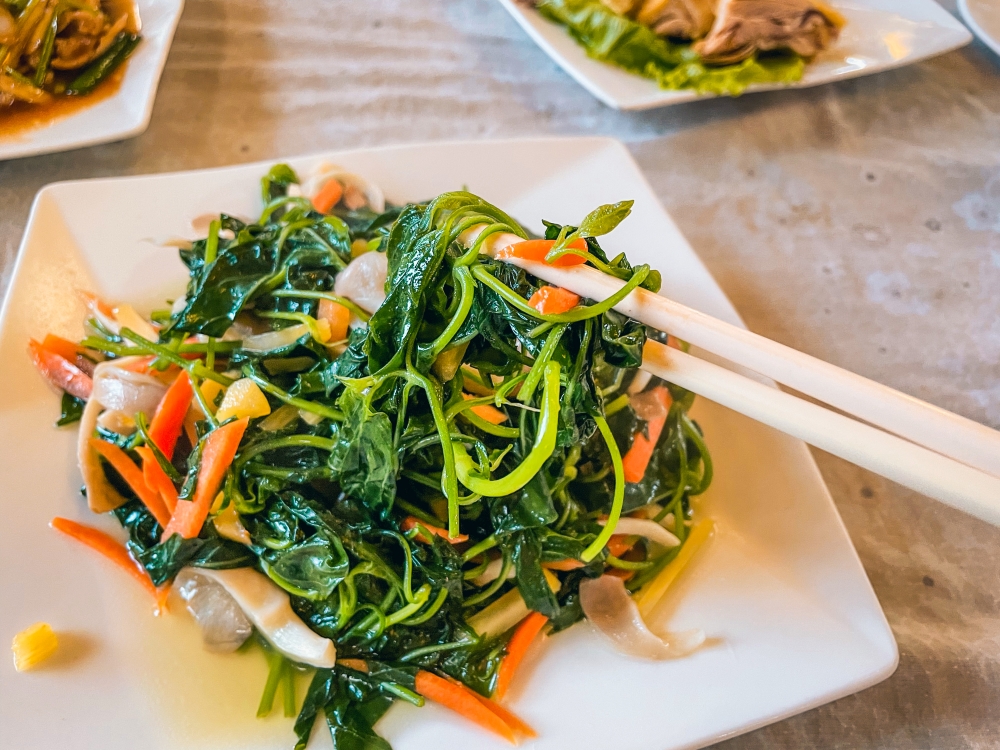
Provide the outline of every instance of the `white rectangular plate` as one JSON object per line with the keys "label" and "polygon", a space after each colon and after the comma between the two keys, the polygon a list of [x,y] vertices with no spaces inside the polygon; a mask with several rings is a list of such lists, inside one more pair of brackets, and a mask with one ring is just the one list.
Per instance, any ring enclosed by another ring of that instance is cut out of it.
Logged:
{"label": "white rectangular plate", "polygon": [[[35,621],[46,620],[65,636],[67,648],[47,667],[22,675],[0,664],[0,746],[26,750],[56,748],[160,748],[258,750],[292,747],[291,720],[253,718],[266,670],[260,653],[219,657],[203,652],[196,627],[180,605],[167,617],[153,618],[148,594],[96,556],[47,528],[49,518],[62,514],[115,530],[115,522],[89,515],[77,491],[81,481],[72,456],[76,429],[54,429],[58,401],[37,376],[25,352],[26,340],[49,331],[78,337],[84,312],[73,290],[89,288],[112,300],[129,300],[146,310],[181,292],[187,276],[173,249],[154,246],[147,238],[192,237],[191,219],[211,211],[255,216],[259,211],[259,178],[271,164],[255,164],[201,172],[56,184],[39,192],[0,321],[0,475],[5,478],[0,536],[0,643]],[[825,486],[804,444],[703,400],[696,410],[717,465],[715,484],[697,508],[716,518],[719,532],[655,615],[658,626],[704,628],[713,644],[688,658],[652,664],[617,655],[585,622],[538,645],[513,691],[513,708],[540,732],[534,748],[627,748],[638,750],[698,747],[805,710],[876,683],[891,674],[898,660],[895,642]],[[737,324],[738,316],[664,210],[621,143],[594,138],[410,146],[322,155],[372,180],[395,202],[419,200],[466,185],[539,232],[542,219],[575,222],[599,204],[634,198],[634,214],[606,240],[607,250],[662,269],[666,295]],[[504,744],[438,707],[394,707],[379,727],[397,750],[438,750],[444,747],[504,748]],[[302,174],[321,157],[291,159]],[[316,747],[330,746],[324,727],[313,735]]]}
{"label": "white rectangular plate", "polygon": [[[971,35],[961,24],[932,0],[837,0],[831,4],[847,18],[847,24],[835,45],[807,66],[802,80],[790,87],[801,88],[874,73],[910,64],[960,47],[971,41]],[[707,97],[690,90],[664,90],[651,80],[588,57],[583,47],[576,43],[563,27],[544,18],[536,11],[514,0],[500,0],[530,37],[565,71],[602,102],[616,109],[639,110],[672,105]],[[752,86],[749,91],[772,90],[785,85]]]}
{"label": "white rectangular plate", "polygon": [[118,91],[113,95],[47,125],[8,136],[0,135],[0,160],[57,152],[124,139],[143,133],[149,123],[157,88],[175,30],[183,8],[183,0],[136,0],[143,40],[128,60],[124,78]]}

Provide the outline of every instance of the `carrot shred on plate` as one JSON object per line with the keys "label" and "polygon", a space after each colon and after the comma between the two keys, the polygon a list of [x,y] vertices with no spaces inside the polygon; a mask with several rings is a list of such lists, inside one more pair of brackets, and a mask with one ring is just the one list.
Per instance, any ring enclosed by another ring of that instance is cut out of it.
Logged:
{"label": "carrot shred on plate", "polygon": [[351,312],[347,307],[329,299],[321,299],[318,306],[317,319],[326,320],[330,327],[330,342],[337,342],[345,340],[348,335]]}
{"label": "carrot shred on plate", "polygon": [[171,516],[160,494],[147,486],[143,472],[136,466],[125,452],[115,444],[96,438],[90,438],[90,446],[106,460],[123,479],[156,519],[163,528],[169,523]]}
{"label": "carrot shred on plate", "polygon": [[172,459],[176,444],[184,425],[184,421],[193,398],[193,390],[190,379],[186,371],[181,371],[162,398],[155,412],[149,427],[150,438],[168,460]]}
{"label": "carrot shred on plate", "polygon": [[418,533],[414,537],[419,541],[429,544],[433,541],[425,532],[438,536],[454,544],[456,544],[468,541],[468,536],[464,534],[460,534],[453,538],[449,536],[446,529],[429,524],[412,516],[408,516],[402,522],[401,527],[404,532],[408,532],[414,529],[418,529]]}
{"label": "carrot shred on plate", "polygon": [[649,420],[646,424],[646,431],[640,429],[634,434],[632,444],[628,451],[622,459],[625,482],[636,483],[642,481],[666,421],[666,413],[670,406],[670,393],[664,386],[658,386],[651,391],[663,406],[664,415]]}
{"label": "carrot shred on plate", "polygon": [[178,493],[173,483],[158,462],[151,448],[147,446],[142,446],[135,449],[142,459],[142,471],[145,484],[153,491],[159,494],[168,512],[172,514],[178,501]]}
{"label": "carrot shred on plate", "polygon": [[341,200],[344,192],[343,186],[337,179],[331,178],[321,187],[312,200],[312,204],[316,211],[326,214]]}
{"label": "carrot shred on plate", "polygon": [[459,683],[452,682],[429,672],[421,670],[417,672],[415,680],[416,692],[428,699],[454,711],[469,720],[505,739],[512,744],[518,744],[518,738],[513,728],[495,711],[471,690]]}
{"label": "carrot shred on plate", "polygon": [[127,572],[159,601],[162,592],[156,588],[148,574],[139,562],[131,556],[125,546],[107,534],[92,527],[84,525],[62,517],[56,517],[50,522],[50,526],[96,551]]}
{"label": "carrot shred on plate", "polygon": [[29,343],[29,352],[35,366],[43,377],[54,387],[83,400],[89,399],[93,388],[93,382],[91,377],[70,360],[47,348],[40,342],[30,338]]}
{"label": "carrot shred on plate", "polygon": [[502,700],[508,689],[518,668],[523,660],[530,646],[549,619],[543,614],[536,612],[531,612],[518,626],[507,645],[507,654],[504,658],[498,671],[494,696],[497,701]]}
{"label": "carrot shred on plate", "polygon": [[[634,546],[633,542],[629,541],[630,537],[623,534],[613,534],[604,549],[612,556],[619,557]],[[553,570],[563,572],[579,569],[585,565],[582,561],[572,558],[567,558],[562,560],[547,562],[542,562],[542,567],[549,570]]]}
{"label": "carrot shred on plate", "polygon": [[[556,240],[535,239],[515,243],[500,250],[495,256],[499,259],[516,258],[535,261],[545,261],[546,256],[556,244]],[[565,267],[579,265],[586,262],[586,258],[571,253],[567,253],[548,264],[558,267]],[[587,242],[582,238],[569,243],[567,247],[576,250],[587,251]]]}
{"label": "carrot shred on plate", "polygon": [[[496,425],[500,425],[508,419],[507,415],[501,410],[489,404],[480,404],[469,408],[473,413],[489,423]],[[470,400],[476,397],[463,392],[462,395],[465,400]]]}
{"label": "carrot shred on plate", "polygon": [[198,536],[225,477],[226,472],[232,463],[249,422],[247,417],[223,425],[212,431],[206,438],[194,496],[191,501],[179,501],[169,523],[164,529],[162,540],[166,542],[175,532],[185,538],[193,538]]}
{"label": "carrot shred on plate", "polygon": [[562,287],[548,286],[543,286],[534,293],[527,303],[544,315],[552,315],[566,312],[576,307],[580,300],[580,296]]}

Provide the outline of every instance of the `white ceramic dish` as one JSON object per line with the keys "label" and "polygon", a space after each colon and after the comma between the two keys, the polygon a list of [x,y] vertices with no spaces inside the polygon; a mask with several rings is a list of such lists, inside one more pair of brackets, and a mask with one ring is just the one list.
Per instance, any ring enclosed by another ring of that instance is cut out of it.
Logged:
{"label": "white ceramic dish", "polygon": [[119,89],[114,95],[44,126],[9,136],[0,136],[0,160],[57,152],[125,139],[142,133],[149,124],[157,87],[184,4],[183,0],[135,0],[142,26],[143,40],[128,61],[124,79]]}
{"label": "white ceramic dish", "polygon": [[975,35],[995,53],[1000,56],[1000,0],[958,0],[958,9],[963,19]]}
{"label": "white ceramic dish", "polygon": [[[896,68],[956,49],[971,41],[971,36],[961,24],[932,0],[837,0],[831,3],[847,18],[848,23],[834,47],[818,56],[806,69],[803,79],[790,87],[797,88],[808,87]],[[590,58],[562,27],[544,18],[536,11],[526,7],[517,0],[499,0],[540,47],[573,78],[602,102],[616,109],[639,110],[679,104],[705,97],[692,91],[671,91],[662,89],[653,81]],[[783,86],[753,86],[748,91],[759,91],[785,87]],[[992,0],[969,0],[989,5]]]}
{"label": "white ceramic dish", "polygon": [[[148,594],[100,559],[46,527],[53,515],[71,516],[115,530],[115,522],[89,515],[77,491],[81,481],[74,460],[75,429],[53,428],[59,402],[37,376],[25,352],[26,340],[49,331],[78,337],[84,312],[73,291],[81,287],[149,309],[182,290],[186,274],[173,249],[155,246],[147,239],[194,235],[189,220],[210,211],[254,216],[259,210],[259,179],[270,163],[198,172],[56,184],[42,190],[36,199],[0,322],[0,455],[5,523],[0,525],[0,644],[31,623],[44,619],[65,635],[66,647],[49,667],[21,675],[0,664],[0,746],[25,750],[64,748],[286,749],[292,746],[291,720],[253,718],[266,670],[259,653],[221,657],[203,652],[197,628],[180,606],[169,617],[153,618]],[[651,663],[621,657],[584,622],[538,646],[512,694],[514,708],[539,731],[537,749],[610,747],[655,750],[698,747],[766,724],[870,686],[892,674],[898,658],[893,636],[813,461],[803,444],[703,400],[695,407],[715,458],[716,480],[700,507],[715,518],[720,532],[655,616],[673,629],[703,627],[713,644],[685,660]],[[542,218],[572,222],[600,204],[632,197],[635,213],[607,239],[606,248],[663,269],[665,294],[738,324],[737,314],[663,209],[624,147],[615,140],[592,138],[410,146],[322,155],[374,181],[396,202],[419,199],[466,185],[539,231]],[[507,746],[440,708],[396,706],[378,726],[396,750],[437,750],[443,747],[501,748]],[[302,157],[289,162],[303,172],[321,157]],[[317,727],[314,746],[329,747],[325,727]]]}

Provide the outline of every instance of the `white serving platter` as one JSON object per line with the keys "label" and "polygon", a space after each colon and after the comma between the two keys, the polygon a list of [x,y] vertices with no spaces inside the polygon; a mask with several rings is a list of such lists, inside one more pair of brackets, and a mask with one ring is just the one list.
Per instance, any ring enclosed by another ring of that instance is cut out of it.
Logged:
{"label": "white serving platter", "polygon": [[[253,216],[259,211],[259,180],[269,162],[200,172],[62,183],[44,187],[35,201],[0,321],[0,474],[5,478],[0,529],[0,643],[34,622],[46,620],[63,636],[64,647],[49,666],[18,675],[9,662],[0,665],[0,747],[21,749],[275,750],[292,747],[291,719],[253,717],[267,671],[260,653],[223,656],[203,652],[197,627],[179,605],[166,617],[153,618],[147,593],[103,560],[48,528],[52,516],[69,516],[116,531],[115,521],[90,515],[77,491],[81,481],[74,459],[75,429],[55,429],[59,401],[36,374],[25,351],[27,339],[49,332],[79,337],[84,310],[74,291],[83,287],[148,310],[181,291],[187,276],[175,252],[149,240],[193,235],[191,219],[211,211]],[[686,659],[652,663],[620,656],[585,622],[536,645],[512,692],[512,707],[538,730],[537,750],[607,748],[658,750],[700,747],[853,693],[888,677],[898,663],[895,640],[806,445],[703,400],[694,407],[714,457],[717,479],[697,510],[715,518],[719,532],[655,613],[655,625],[677,629],[701,627],[712,644]],[[324,157],[372,180],[395,202],[422,199],[465,185],[539,231],[542,219],[575,222],[599,204],[634,198],[634,214],[606,239],[606,248],[662,269],[665,295],[737,324],[740,318],[663,208],[623,145],[611,139],[589,138],[419,145],[326,154],[288,160],[301,173]],[[394,707],[377,727],[398,750],[508,747],[439,707]],[[329,736],[320,724],[311,745],[329,748]]]}
{"label": "white serving platter", "polygon": [[143,40],[128,60],[123,81],[115,94],[47,125],[0,137],[0,161],[10,159],[63,151],[125,139],[143,133],[149,124],[157,88],[175,30],[183,9],[184,0],[136,0]]}
{"label": "white serving platter", "polygon": [[[809,64],[802,79],[789,87],[802,88],[875,73],[911,64],[958,48],[968,43],[972,37],[964,26],[932,0],[836,0],[830,3],[847,18],[847,23],[836,44]],[[688,90],[663,90],[653,81],[588,57],[584,49],[573,40],[564,28],[548,20],[518,0],[499,0],[536,43],[565,71],[599,100],[616,109],[639,110],[666,106],[711,97]],[[751,86],[749,92],[787,88],[780,85]],[[991,0],[970,0],[988,4]]]}
{"label": "white serving platter", "polygon": [[976,36],[996,54],[1000,56],[1000,0],[958,0],[958,9],[963,19]]}

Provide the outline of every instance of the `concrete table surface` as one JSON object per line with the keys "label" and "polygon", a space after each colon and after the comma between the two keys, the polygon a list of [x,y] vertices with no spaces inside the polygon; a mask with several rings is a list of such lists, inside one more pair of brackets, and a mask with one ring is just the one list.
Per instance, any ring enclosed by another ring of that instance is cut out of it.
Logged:
{"label": "concrete table surface", "polygon": [[[607,134],[625,140],[665,205],[753,330],[985,423],[1000,428],[1000,60],[979,44],[909,68],[823,87],[701,102],[633,115],[603,107],[555,67],[493,0],[339,1],[189,0],[164,73],[149,132],[126,142],[0,164],[0,268],[5,289],[33,195],[46,183],[57,180],[210,167],[346,147],[442,139],[581,134]],[[899,642],[901,658],[897,673],[875,688],[722,744],[728,750],[759,748],[994,748],[1000,741],[1000,531],[817,451],[816,457]]]}

